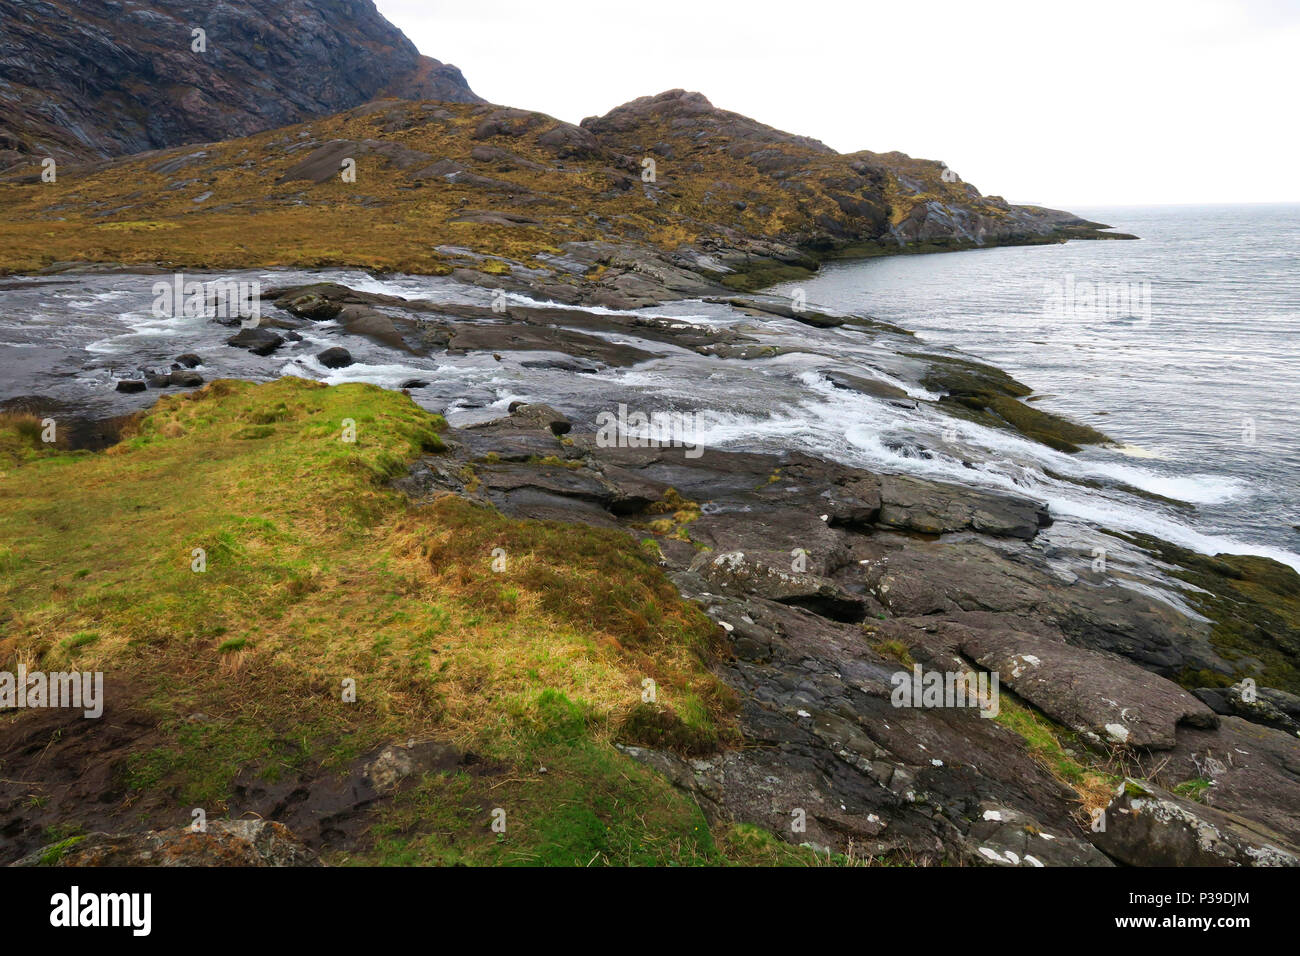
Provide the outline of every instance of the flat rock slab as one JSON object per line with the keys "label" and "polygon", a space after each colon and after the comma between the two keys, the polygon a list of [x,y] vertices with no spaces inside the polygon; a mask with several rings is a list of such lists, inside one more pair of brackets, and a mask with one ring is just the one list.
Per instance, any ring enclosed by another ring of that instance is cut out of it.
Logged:
{"label": "flat rock slab", "polygon": [[1001,682],[1058,722],[1093,739],[1140,748],[1166,750],[1175,747],[1177,726],[1184,723],[1208,728],[1218,726],[1218,717],[1201,701],[1172,682],[1109,654],[1071,646],[1063,642],[1015,631],[970,630],[958,641],[962,653],[999,676]]}
{"label": "flat rock slab", "polygon": [[882,476],[880,480],[881,509],[879,523],[899,529],[934,535],[969,530],[994,536],[1030,539],[1045,525],[1052,523],[1045,505],[1029,499],[975,490],[956,485],[901,476]]}
{"label": "flat rock slab", "polygon": [[1071,645],[1113,652],[1165,677],[1174,677],[1188,667],[1232,674],[1233,666],[1221,658],[1210,643],[1208,628],[1166,603],[1116,582],[1104,587],[1077,580],[1070,584],[1032,564],[1032,555],[1020,560],[975,541],[917,542],[874,561],[865,570],[868,589],[897,617],[982,612],[1004,616],[1003,626],[1036,633],[1035,621],[1052,625]]}

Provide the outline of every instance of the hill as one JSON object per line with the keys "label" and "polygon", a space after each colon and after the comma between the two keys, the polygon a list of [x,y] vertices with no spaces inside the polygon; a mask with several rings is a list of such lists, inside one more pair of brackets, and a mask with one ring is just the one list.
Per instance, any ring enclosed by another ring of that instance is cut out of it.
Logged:
{"label": "hill", "polygon": [[446,246],[503,257],[539,270],[574,243],[601,243],[650,250],[667,263],[743,289],[805,274],[826,257],[1063,241],[1070,238],[1124,238],[1069,213],[1008,203],[957,179],[943,164],[894,153],[838,153],[823,144],[717,108],[700,94],[677,90],[637,100],[576,126],[536,112],[484,104],[381,99],[331,116],[227,141],[153,152],[81,166],[60,167],[56,182],[44,182],[35,161],[0,180],[0,269],[31,272],[70,260],[210,268],[348,265],[434,274],[449,270]]}

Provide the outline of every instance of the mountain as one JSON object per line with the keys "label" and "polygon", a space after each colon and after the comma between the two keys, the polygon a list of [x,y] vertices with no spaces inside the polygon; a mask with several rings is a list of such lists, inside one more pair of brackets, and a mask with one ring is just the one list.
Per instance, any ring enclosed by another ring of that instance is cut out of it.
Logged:
{"label": "mountain", "polygon": [[[371,0],[227,0],[214,4],[197,0],[155,0],[147,5],[123,0],[4,0],[0,16],[0,168],[26,157],[84,158],[113,156],[170,146],[242,136],[357,106],[381,95],[460,102],[480,102],[457,68],[422,55],[400,30],[381,17]],[[203,30],[202,45],[193,31]]]}
{"label": "mountain", "polygon": [[1069,213],[1009,204],[951,176],[942,164],[893,153],[839,154],[825,145],[716,108],[701,94],[676,90],[637,100],[575,126],[541,113],[486,104],[380,99],[331,116],[241,138],[61,168],[55,183],[42,182],[34,156],[0,180],[0,268],[18,272],[76,259],[214,267],[353,265],[414,272],[446,272],[449,246],[512,259],[537,269],[569,243],[631,246],[740,289],[807,274],[824,258],[1096,238],[1121,238]]}

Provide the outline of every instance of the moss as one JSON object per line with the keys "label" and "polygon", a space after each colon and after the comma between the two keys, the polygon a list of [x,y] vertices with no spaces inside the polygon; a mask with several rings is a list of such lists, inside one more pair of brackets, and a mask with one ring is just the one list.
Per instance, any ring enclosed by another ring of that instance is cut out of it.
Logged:
{"label": "moss", "polygon": [[86,835],[75,835],[61,840],[47,847],[42,851],[38,861],[40,866],[58,866],[66,852],[86,839]]}
{"label": "moss", "polygon": [[1206,556],[1146,535],[1117,535],[1142,547],[1173,567],[1171,574],[1193,586],[1184,597],[1200,613],[1212,621],[1210,641],[1221,656],[1235,666],[1230,676],[1203,671],[1188,671],[1178,676],[1184,687],[1226,686],[1248,676],[1261,683],[1294,693],[1300,693],[1300,576],[1294,569],[1263,556],[1222,554]]}
{"label": "moss", "polygon": [[621,742],[648,747],[653,749],[670,750],[686,755],[700,755],[714,752],[719,748],[720,740],[717,728],[702,713],[688,722],[675,709],[658,704],[642,702],[633,707],[621,724],[617,737]]}
{"label": "moss", "polygon": [[1207,791],[1214,786],[1213,781],[1205,778],[1194,778],[1175,785],[1172,789],[1173,793],[1198,802],[1204,802]]}
{"label": "moss", "polygon": [[719,280],[724,286],[735,291],[751,291],[782,283],[806,279],[815,274],[815,264],[812,267],[779,263],[766,263],[746,268],[744,271],[739,271],[722,275]]}
{"label": "moss", "polygon": [[1031,389],[999,369],[973,361],[921,353],[908,353],[927,362],[928,367],[921,383],[928,390],[946,393],[940,401],[961,417],[989,426],[1015,431],[1031,439],[1064,452],[1077,452],[1082,445],[1107,443],[1109,439],[1099,431],[1033,407],[1017,400],[1033,393]]}

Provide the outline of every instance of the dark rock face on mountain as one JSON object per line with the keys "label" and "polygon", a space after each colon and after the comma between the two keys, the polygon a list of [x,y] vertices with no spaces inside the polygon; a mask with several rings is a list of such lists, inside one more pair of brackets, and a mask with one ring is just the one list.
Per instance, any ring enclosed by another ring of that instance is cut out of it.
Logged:
{"label": "dark rock face on mountain", "polygon": [[220,140],[252,133],[347,109],[384,95],[456,102],[481,102],[456,68],[421,55],[404,34],[381,16],[371,0],[230,0],[216,5],[192,0],[155,0],[147,5],[110,0],[5,0],[0,15],[0,166],[26,156],[105,157],[188,143]]}

